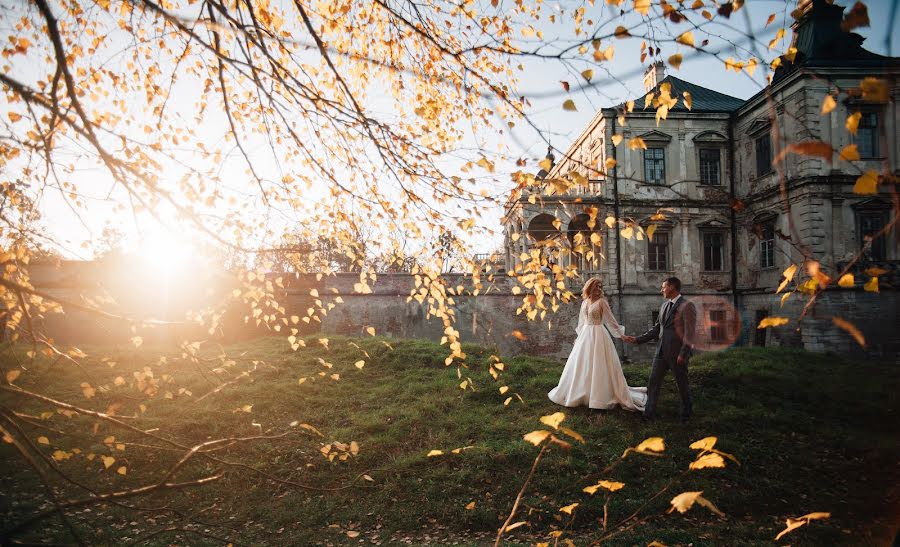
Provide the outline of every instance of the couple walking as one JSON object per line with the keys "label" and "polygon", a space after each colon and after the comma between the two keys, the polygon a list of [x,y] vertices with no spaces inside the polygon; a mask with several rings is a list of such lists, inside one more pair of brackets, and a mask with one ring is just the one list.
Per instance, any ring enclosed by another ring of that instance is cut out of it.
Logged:
{"label": "couple walking", "polygon": [[[680,294],[681,284],[677,277],[670,277],[663,282],[661,293],[666,300],[662,305],[658,319],[652,328],[639,336],[626,336],[624,327],[618,324],[604,295],[600,278],[590,278],[582,291],[583,301],[576,330],[577,336],[558,384],[548,395],[553,402],[567,407],[588,406],[593,409],[607,409],[619,406],[627,410],[642,412],[646,418],[654,416],[662,381],[668,370],[672,369],[682,401],[681,419],[686,422],[692,414],[692,401],[688,383],[687,368],[691,352],[696,313],[694,305]],[[638,344],[653,340],[659,341],[652,365],[648,387],[630,387],[627,383],[610,333],[628,343]]]}

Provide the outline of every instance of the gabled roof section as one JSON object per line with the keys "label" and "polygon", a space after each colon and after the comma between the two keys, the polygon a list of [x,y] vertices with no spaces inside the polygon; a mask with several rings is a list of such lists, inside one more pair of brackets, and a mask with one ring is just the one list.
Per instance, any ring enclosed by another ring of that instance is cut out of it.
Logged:
{"label": "gabled roof section", "polygon": [[[670,75],[664,78],[651,92],[658,97],[661,85],[670,84],[670,96],[678,100],[677,104],[669,112],[689,112],[684,103],[684,91],[690,92],[692,102],[691,112],[709,112],[728,113],[736,110],[743,105],[745,101],[680,79]],[[653,111],[657,110],[651,105],[645,106],[646,93],[642,96],[635,99],[634,111]],[[625,105],[619,105],[620,109]]]}

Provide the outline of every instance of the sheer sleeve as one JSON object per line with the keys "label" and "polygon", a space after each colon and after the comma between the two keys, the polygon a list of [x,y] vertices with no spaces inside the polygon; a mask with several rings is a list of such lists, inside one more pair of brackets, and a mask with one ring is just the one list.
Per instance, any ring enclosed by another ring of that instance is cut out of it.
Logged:
{"label": "sheer sleeve", "polygon": [[607,300],[603,299],[601,301],[601,307],[603,322],[607,327],[612,335],[617,338],[621,338],[625,333],[625,327],[619,324],[613,314]]}
{"label": "sheer sleeve", "polygon": [[585,300],[581,305],[578,317],[578,323],[575,330],[577,335],[581,335],[580,334],[586,323],[587,307],[587,301]]}

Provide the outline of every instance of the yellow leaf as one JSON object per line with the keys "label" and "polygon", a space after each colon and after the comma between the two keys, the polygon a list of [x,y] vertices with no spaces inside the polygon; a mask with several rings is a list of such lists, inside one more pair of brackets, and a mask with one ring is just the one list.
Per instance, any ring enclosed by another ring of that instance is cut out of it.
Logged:
{"label": "yellow leaf", "polygon": [[889,94],[888,87],[885,80],[872,77],[865,77],[860,83],[860,87],[862,94],[863,100],[872,102],[883,103],[887,103],[889,100]]}
{"label": "yellow leaf", "polygon": [[691,449],[702,450],[708,450],[714,447],[717,441],[717,437],[711,436],[694,442],[690,446]]}
{"label": "yellow leaf", "polygon": [[559,430],[563,433],[582,443],[585,442],[583,437],[578,433],[568,428],[564,427],[559,427]]}
{"label": "yellow leaf", "polygon": [[653,541],[646,546],[648,547],[667,547],[667,545],[657,540]]}
{"label": "yellow leaf", "polygon": [[440,456],[444,454],[444,452],[440,450],[431,450],[427,455],[427,457],[433,457]]}
{"label": "yellow leaf", "polygon": [[877,193],[878,179],[878,173],[873,170],[869,170],[858,178],[854,186],[853,191],[855,193],[864,195]]}
{"label": "yellow leaf", "polygon": [[531,443],[536,446],[540,444],[552,434],[546,430],[536,430],[532,432],[525,435],[523,439]]}
{"label": "yellow leaf", "polygon": [[108,456],[102,456],[101,459],[106,469],[110,468],[115,462],[116,461],[114,457]]}
{"label": "yellow leaf", "polygon": [[42,436],[38,437],[37,441],[39,444],[48,445],[50,444],[49,439],[45,436]]}
{"label": "yellow leaf", "polygon": [[617,163],[615,159],[610,157],[606,159],[605,164],[606,169],[609,170],[614,169]]}
{"label": "yellow leaf", "polygon": [[690,464],[689,468],[693,470],[707,468],[711,467],[716,468],[721,468],[725,467],[723,458],[717,453],[708,453],[701,456],[696,460]]}
{"label": "yellow leaf", "polygon": [[689,46],[694,46],[694,37],[691,31],[687,31],[682,34],[676,38],[676,42]]}
{"label": "yellow leaf", "polygon": [[862,348],[866,348],[866,342],[863,334],[855,325],[839,317],[834,316],[832,319],[833,323],[838,327],[848,332]]}
{"label": "yellow leaf", "polygon": [[141,346],[143,341],[141,336],[135,336],[131,338],[132,345],[133,344],[136,348]]}
{"label": "yellow leaf", "polygon": [[583,488],[583,491],[589,494],[593,495],[598,489],[602,488],[612,492],[622,489],[625,485],[624,483],[613,481],[601,480],[595,485]]}
{"label": "yellow leaf", "polygon": [[16,122],[22,119],[22,116],[19,114],[14,112],[10,112],[9,111],[8,116],[11,122]]}
{"label": "yellow leaf", "polygon": [[565,414],[561,412],[556,412],[556,413],[549,415],[542,416],[540,419],[541,423],[543,423],[555,429],[559,428],[559,424],[565,419]]}
{"label": "yellow leaf", "polygon": [[697,491],[695,492],[684,492],[674,497],[670,502],[673,508],[677,510],[681,513],[684,513],[689,510],[701,495],[703,491]]}
{"label": "yellow leaf", "polygon": [[[631,36],[627,28],[620,25],[616,27],[614,32],[614,36],[619,39],[627,38]],[[609,3],[609,0],[606,1]]]}
{"label": "yellow leaf", "polygon": [[472,501],[466,505],[465,508],[467,510],[473,510],[476,506],[476,502],[474,501]]}
{"label": "yellow leaf", "polygon": [[847,117],[845,124],[845,126],[852,135],[856,135],[858,130],[858,126],[862,115],[861,112],[856,112]]}
{"label": "yellow leaf", "polygon": [[588,70],[584,70],[581,74],[585,80],[589,81],[592,79],[593,75],[593,70],[591,69],[586,69]]}
{"label": "yellow leaf", "polygon": [[840,158],[846,161],[856,161],[860,160],[860,155],[856,144],[851,144],[844,147],[840,152]]}
{"label": "yellow leaf", "polygon": [[760,329],[780,326],[788,323],[789,319],[785,317],[770,316],[772,317],[766,317],[762,319],[756,329]]}
{"label": "yellow leaf", "polygon": [[870,292],[879,292],[879,287],[878,278],[876,275],[875,277],[871,277],[869,281],[864,284],[864,290]]}
{"label": "yellow leaf", "polygon": [[71,458],[72,454],[68,452],[60,450],[55,450],[52,455],[53,459],[57,461],[61,461]]}
{"label": "yellow leaf", "polygon": [[852,273],[842,275],[838,282],[838,286],[845,288],[852,288],[855,284],[855,279]]}
{"label": "yellow leaf", "polygon": [[781,283],[776,291],[776,294],[781,292],[793,278],[795,274],[798,269],[795,264],[791,264],[783,273],[784,279]]}
{"label": "yellow leaf", "polygon": [[675,70],[679,69],[683,59],[681,54],[675,54],[668,57],[668,62]]}
{"label": "yellow leaf", "polygon": [[86,382],[82,382],[80,385],[84,396],[89,399],[95,396],[96,391],[91,385]]}
{"label": "yellow leaf", "polygon": [[644,16],[647,16],[649,13],[651,2],[650,0],[634,0],[634,10]]}
{"label": "yellow leaf", "polygon": [[125,466],[121,466],[117,469],[117,473],[124,476],[127,472],[127,468]]}
{"label": "yellow leaf", "polygon": [[810,520],[830,518],[830,513],[824,512],[814,512],[795,519],[790,518],[786,519],[786,528],[775,537],[776,541],[788,533],[804,525],[808,524]]}
{"label": "yellow leaf", "polygon": [[558,510],[561,512],[571,515],[575,508],[579,507],[579,503],[574,503],[561,508]]}
{"label": "yellow leaf", "polygon": [[365,365],[365,361],[363,360],[359,360],[355,362],[354,365],[357,369],[362,369]]}
{"label": "yellow leaf", "polygon": [[563,104],[563,109],[566,111],[577,111],[576,105],[572,99],[567,99]]}
{"label": "yellow leaf", "polygon": [[683,94],[684,99],[683,101],[687,109],[690,110],[692,109],[692,96],[689,91],[684,91]]}
{"label": "yellow leaf", "polygon": [[614,145],[614,146],[618,146],[622,141],[624,137],[619,134],[617,134],[612,136],[612,141]]}
{"label": "yellow leaf", "polygon": [[657,225],[653,224],[648,227],[646,231],[648,239],[652,241],[653,237],[654,234],[657,229]]}
{"label": "yellow leaf", "polygon": [[628,145],[629,149],[633,150],[638,148],[646,150],[647,146],[641,137],[634,137],[629,140]]}
{"label": "yellow leaf", "polygon": [[652,437],[646,439],[639,444],[635,449],[640,452],[646,451],[657,452],[663,452],[665,449],[664,439],[660,437]]}
{"label": "yellow leaf", "polygon": [[503,386],[499,388],[499,393],[502,395],[506,393],[509,389],[509,387],[507,386]]}
{"label": "yellow leaf", "polygon": [[828,94],[823,100],[821,110],[821,114],[823,115],[827,114],[831,112],[836,108],[837,104],[835,100],[832,95]]}
{"label": "yellow leaf", "polygon": [[6,379],[8,383],[12,384],[21,374],[21,370],[19,369],[15,369],[8,371],[6,374]]}

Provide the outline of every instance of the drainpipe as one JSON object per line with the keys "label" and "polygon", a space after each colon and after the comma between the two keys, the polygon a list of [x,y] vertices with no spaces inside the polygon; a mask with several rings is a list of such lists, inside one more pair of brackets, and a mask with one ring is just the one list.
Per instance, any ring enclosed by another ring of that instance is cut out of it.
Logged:
{"label": "drainpipe", "polygon": [[[617,224],[614,229],[615,237],[616,273],[616,282],[618,303],[618,307],[620,314],[620,320],[624,322],[621,256],[621,247],[620,232]],[[613,142],[612,149],[612,157],[616,162],[613,173],[613,197],[614,215],[618,223],[620,216],[618,185],[618,167],[616,148],[617,148]],[[610,121],[611,129],[610,143],[612,138],[616,134],[616,122],[614,117]],[[627,353],[627,344],[623,344],[623,362],[628,362]]]}
{"label": "drainpipe", "polygon": [[735,166],[734,157],[737,147],[734,141],[734,136],[735,112],[731,112],[729,116],[728,125],[728,159],[730,194],[731,201],[729,205],[730,211],[730,228],[731,250],[730,256],[731,272],[731,285],[734,309],[739,313],[740,296],[737,284],[737,236],[736,213],[735,207],[736,203],[736,195]]}

